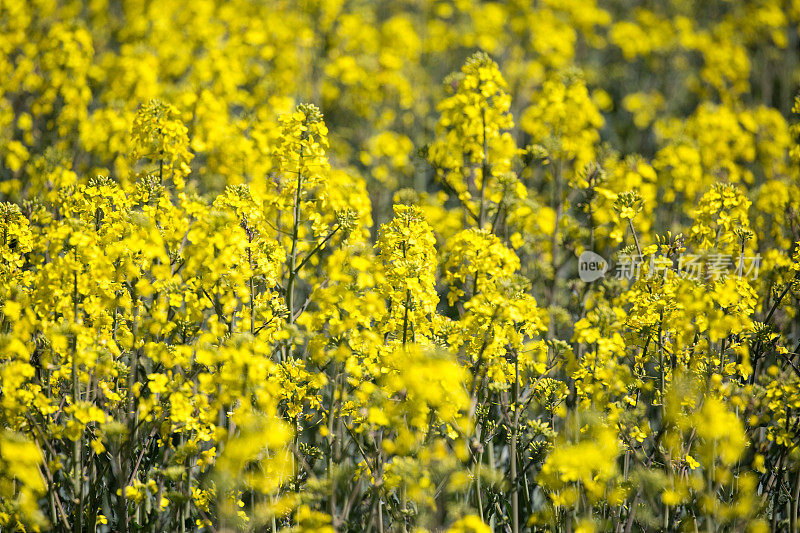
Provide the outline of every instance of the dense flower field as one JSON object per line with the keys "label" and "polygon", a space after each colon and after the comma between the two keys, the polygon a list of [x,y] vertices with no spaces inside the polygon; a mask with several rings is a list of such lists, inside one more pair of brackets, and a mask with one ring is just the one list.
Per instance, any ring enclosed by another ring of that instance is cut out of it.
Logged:
{"label": "dense flower field", "polygon": [[447,0],[0,0],[0,531],[193,531],[390,532],[800,531],[800,130],[795,113],[800,111],[799,1]]}

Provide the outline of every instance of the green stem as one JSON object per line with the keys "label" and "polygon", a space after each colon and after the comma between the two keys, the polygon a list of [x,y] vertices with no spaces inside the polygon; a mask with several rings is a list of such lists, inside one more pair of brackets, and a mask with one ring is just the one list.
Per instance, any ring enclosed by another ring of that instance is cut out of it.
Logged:
{"label": "green stem", "polygon": [[482,229],[485,224],[486,214],[486,187],[489,176],[488,145],[486,131],[486,122],[485,111],[483,108],[481,112],[482,124],[482,131],[483,141],[482,146],[483,150],[482,165],[482,171],[480,193],[480,206],[478,222],[479,228]]}
{"label": "green stem", "polygon": [[[83,512],[82,467],[82,432],[75,440],[73,444],[73,494],[75,507],[75,511],[73,525],[73,531],[77,533],[81,532],[83,528]],[[73,274],[73,326],[75,330],[73,334],[72,345],[72,366],[71,370],[72,376],[73,404],[76,408],[80,400],[80,391],[77,340],[78,330],[78,315],[79,311],[78,296],[78,275],[76,270]],[[77,248],[75,253],[77,261]]]}
{"label": "green stem", "polygon": [[628,221],[630,230],[631,230],[640,259],[641,259],[642,253],[642,249],[639,241],[637,233],[633,225],[632,218],[629,218]]}
{"label": "green stem", "polygon": [[[289,323],[294,324],[294,291],[297,272],[297,249],[299,238],[300,214],[300,204],[302,189],[302,173],[298,169],[297,185],[294,198],[293,215],[292,243],[289,261],[289,276],[286,289],[286,300],[289,313]],[[300,150],[298,168],[301,168],[303,155],[302,150]]]}
{"label": "green stem", "polygon": [[402,341],[404,347],[407,343],[408,323],[408,319],[409,309],[411,297],[411,291],[407,288],[406,294],[406,298],[404,308],[403,331],[403,337]]}
{"label": "green stem", "polygon": [[517,405],[519,393],[519,370],[518,355],[515,354],[515,380],[513,388],[513,397],[514,415],[510,447],[510,475],[512,486],[511,498],[512,508],[512,533],[519,533],[519,501],[517,471],[517,440],[518,436],[519,406]]}

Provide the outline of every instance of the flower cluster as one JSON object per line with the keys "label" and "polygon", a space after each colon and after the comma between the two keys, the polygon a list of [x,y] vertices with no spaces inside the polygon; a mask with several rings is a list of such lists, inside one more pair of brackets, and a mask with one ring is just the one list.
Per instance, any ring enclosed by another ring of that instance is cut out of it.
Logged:
{"label": "flower cluster", "polygon": [[800,146],[797,49],[800,6],[778,0],[644,3],[635,7],[611,0],[512,2],[413,0],[264,2],[259,0],[125,1],[0,1],[0,531],[268,531],[273,532],[796,531],[800,522]]}

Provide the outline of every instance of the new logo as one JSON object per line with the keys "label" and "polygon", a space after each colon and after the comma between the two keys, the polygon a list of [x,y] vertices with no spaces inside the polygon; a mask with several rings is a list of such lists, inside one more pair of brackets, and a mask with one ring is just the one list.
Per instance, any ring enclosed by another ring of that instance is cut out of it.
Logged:
{"label": "new logo", "polygon": [[608,269],[608,262],[601,256],[591,251],[586,250],[578,257],[578,273],[581,280],[588,283],[596,280],[604,276]]}

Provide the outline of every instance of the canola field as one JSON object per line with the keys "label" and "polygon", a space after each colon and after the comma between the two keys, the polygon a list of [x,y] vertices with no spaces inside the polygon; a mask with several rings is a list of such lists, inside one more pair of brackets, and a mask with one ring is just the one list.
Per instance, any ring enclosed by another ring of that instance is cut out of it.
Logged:
{"label": "canola field", "polygon": [[800,0],[0,0],[0,531],[141,532],[509,532],[800,532],[800,49]]}

